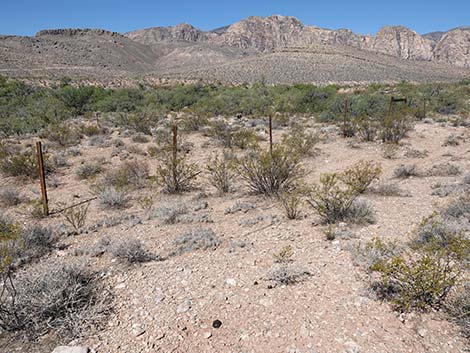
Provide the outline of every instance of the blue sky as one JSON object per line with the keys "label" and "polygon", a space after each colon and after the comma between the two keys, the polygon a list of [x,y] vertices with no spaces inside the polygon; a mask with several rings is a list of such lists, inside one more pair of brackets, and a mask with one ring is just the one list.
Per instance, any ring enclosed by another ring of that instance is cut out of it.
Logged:
{"label": "blue sky", "polygon": [[244,0],[163,0],[73,0],[0,0],[0,34],[32,35],[40,29],[53,28],[101,28],[121,32],[156,26],[166,26],[186,22],[205,30],[217,28],[234,22],[251,15],[266,16],[273,14],[291,15],[299,18],[303,23],[328,28],[349,28],[358,33],[368,33],[375,34],[382,25],[402,24],[421,33],[438,30],[445,30],[462,25],[470,25],[470,0],[386,1],[341,1],[275,0],[268,1]]}

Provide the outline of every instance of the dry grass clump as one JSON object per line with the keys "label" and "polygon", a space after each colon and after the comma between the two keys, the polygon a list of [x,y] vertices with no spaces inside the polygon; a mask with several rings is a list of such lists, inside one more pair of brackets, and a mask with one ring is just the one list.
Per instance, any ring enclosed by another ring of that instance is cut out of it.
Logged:
{"label": "dry grass clump", "polygon": [[147,163],[136,160],[122,162],[120,166],[114,169],[107,172],[104,176],[102,183],[106,185],[110,185],[115,187],[119,189],[126,188],[139,188],[145,186],[147,179],[149,175],[149,169]]}
{"label": "dry grass clump", "polygon": [[283,191],[277,194],[277,198],[280,204],[284,210],[286,215],[288,219],[292,220],[300,218],[301,214],[300,206],[302,205],[303,201],[303,192],[299,189],[295,189],[291,191]]}
{"label": "dry grass clump", "polygon": [[442,177],[451,176],[456,176],[461,174],[462,172],[460,168],[456,165],[451,163],[443,163],[441,164],[437,164],[432,166],[426,173],[426,175],[431,176],[438,176]]}
{"label": "dry grass clump", "polygon": [[470,339],[470,284],[467,284],[464,288],[454,295],[446,305],[446,310],[451,320],[455,322],[460,328],[464,336]]}
{"label": "dry grass clump", "polygon": [[405,196],[408,194],[400,188],[398,184],[394,183],[380,183],[370,191],[374,192],[372,193],[382,196]]}
{"label": "dry grass clump", "polygon": [[18,189],[11,187],[7,187],[0,189],[0,204],[1,204],[7,207],[10,207],[18,205],[24,201],[24,198],[18,190]]}
{"label": "dry grass clump", "polygon": [[76,173],[77,177],[82,180],[91,178],[103,172],[103,167],[101,163],[95,162],[84,162],[86,163],[82,164],[77,168]]}
{"label": "dry grass clump", "polygon": [[94,192],[99,202],[103,207],[113,209],[126,208],[130,200],[130,197],[126,189],[122,188],[118,188],[112,185],[107,186],[99,186],[95,188]]}
{"label": "dry grass clump", "polygon": [[301,282],[311,275],[310,272],[302,268],[298,267],[294,265],[288,265],[284,264],[279,266],[276,266],[267,273],[266,279],[273,282],[277,285],[290,285],[295,284]]}

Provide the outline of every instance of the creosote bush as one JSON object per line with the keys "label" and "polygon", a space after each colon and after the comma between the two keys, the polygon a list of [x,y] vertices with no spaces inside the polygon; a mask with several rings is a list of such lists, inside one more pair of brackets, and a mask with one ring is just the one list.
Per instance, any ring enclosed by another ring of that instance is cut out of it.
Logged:
{"label": "creosote bush", "polygon": [[308,191],[306,200],[326,223],[335,223],[343,221],[360,224],[373,223],[375,222],[374,212],[371,206],[366,202],[362,200],[357,200],[361,190],[367,187],[373,179],[370,175],[374,176],[376,172],[375,168],[371,168],[372,174],[359,172],[354,166],[347,174],[341,173],[329,173],[321,175],[319,183],[312,186]]}
{"label": "creosote bush", "polygon": [[163,157],[161,163],[157,168],[157,175],[159,183],[164,186],[164,191],[170,193],[178,193],[188,191],[195,187],[195,181],[200,172],[200,171],[196,164],[187,162],[185,156],[177,157],[179,156],[174,157],[171,151],[168,150]]}
{"label": "creosote bush", "polygon": [[343,171],[340,176],[342,182],[357,193],[364,193],[374,180],[378,180],[381,174],[382,170],[380,164],[369,161],[360,161]]}
{"label": "creosote bush", "polygon": [[216,155],[211,158],[208,162],[206,168],[209,175],[208,179],[212,185],[216,187],[220,194],[224,194],[230,192],[232,185],[233,180],[235,179],[234,162],[234,156],[228,152],[224,151],[222,156]]}
{"label": "creosote bush", "polygon": [[319,142],[319,137],[313,133],[306,130],[305,127],[300,124],[294,124],[290,129],[290,131],[282,136],[282,144],[290,151],[294,154],[301,156],[312,156],[314,153],[313,149],[315,145]]}
{"label": "creosote bush", "polygon": [[254,151],[239,159],[236,164],[236,169],[241,178],[245,181],[250,190],[257,194],[261,194],[274,196],[280,192],[292,190],[300,179],[305,174],[301,166],[299,157],[290,153],[287,149],[282,146],[274,146],[272,152],[268,151]]}
{"label": "creosote bush", "polygon": [[277,198],[280,204],[283,208],[288,219],[294,220],[300,218],[301,212],[300,207],[303,201],[303,193],[300,189],[296,188],[290,191],[283,191],[277,194]]}

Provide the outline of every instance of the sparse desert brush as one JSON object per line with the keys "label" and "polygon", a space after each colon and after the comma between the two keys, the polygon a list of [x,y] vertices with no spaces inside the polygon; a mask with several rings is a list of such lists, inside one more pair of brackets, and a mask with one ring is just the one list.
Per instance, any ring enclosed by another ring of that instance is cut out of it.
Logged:
{"label": "sparse desert brush", "polygon": [[283,146],[274,146],[272,152],[259,150],[251,152],[237,161],[236,165],[236,169],[241,178],[245,181],[250,190],[256,193],[273,196],[282,191],[291,190],[304,175],[305,173],[301,166],[299,156],[293,155]]}
{"label": "sparse desert brush", "polygon": [[3,214],[0,214],[0,278],[5,281],[5,276],[9,276],[9,267],[12,263],[14,259],[15,253],[17,250],[17,243],[20,238],[22,230],[18,223],[14,222]]}
{"label": "sparse desert brush", "polygon": [[443,146],[454,146],[454,147],[459,145],[460,144],[459,137],[453,134],[450,134],[445,140],[443,144]]}
{"label": "sparse desert brush", "polygon": [[76,129],[65,123],[55,123],[57,124],[52,124],[48,126],[48,128],[43,131],[40,136],[43,138],[47,138],[50,141],[62,147],[66,147],[76,145],[80,143],[80,133]]}
{"label": "sparse desert brush", "polygon": [[388,159],[392,159],[396,158],[396,156],[399,150],[399,145],[397,144],[391,143],[387,143],[383,145],[383,149],[382,154],[384,158]]}
{"label": "sparse desert brush", "polygon": [[278,252],[273,254],[275,264],[276,263],[288,263],[293,261],[292,259],[293,253],[294,255],[293,249],[291,245],[288,245],[284,247]]}
{"label": "sparse desert brush", "polygon": [[100,135],[106,132],[106,130],[102,128],[95,124],[81,124],[78,129],[79,132],[84,135],[88,137],[92,137]]}
{"label": "sparse desert brush", "polygon": [[416,177],[420,176],[420,174],[415,164],[411,165],[404,165],[402,164],[394,170],[394,174],[393,172],[395,178],[403,178],[401,179],[412,177]]}
{"label": "sparse desert brush", "polygon": [[304,190],[297,187],[289,191],[283,191],[279,192],[276,196],[280,204],[283,208],[288,219],[294,220],[299,218],[301,213],[300,208],[303,202]]}
{"label": "sparse desert brush", "polygon": [[385,196],[407,196],[407,193],[400,188],[398,184],[381,182],[375,187],[372,190],[373,193],[378,195]]}
{"label": "sparse desert brush", "polygon": [[201,172],[196,164],[187,162],[184,155],[179,157],[170,151],[166,150],[157,169],[157,177],[159,182],[167,193],[178,193],[188,191],[195,187],[195,181],[197,177]]}
{"label": "sparse desert brush", "polygon": [[379,163],[374,162],[370,161],[360,161],[345,170],[340,174],[340,178],[342,182],[350,188],[358,193],[364,193],[374,180],[378,180],[382,172],[382,169]]}
{"label": "sparse desert brush", "polygon": [[[27,149],[19,152],[10,152],[0,153],[0,170],[4,175],[9,176],[19,177],[21,176],[29,178],[37,178],[38,174],[37,159],[35,151],[31,149]],[[45,164],[47,167],[48,163],[46,158]]]}
{"label": "sparse desert brush", "polygon": [[210,136],[216,139],[221,143],[224,148],[232,148],[233,144],[233,129],[226,121],[218,119],[210,123],[209,133],[209,137]]}
{"label": "sparse desert brush", "polygon": [[76,171],[76,174],[79,179],[88,179],[94,177],[99,174],[103,172],[103,167],[101,163],[95,162],[85,162],[79,166]]}
{"label": "sparse desert brush", "polygon": [[0,189],[0,204],[9,207],[15,206],[23,202],[24,198],[21,194],[16,188],[11,187],[8,187]]}
{"label": "sparse desert brush", "polygon": [[141,241],[135,238],[127,238],[119,242],[112,246],[112,252],[113,256],[120,260],[124,261],[131,264],[137,263],[141,263],[151,261],[155,259],[156,257],[145,249],[142,244]]}
{"label": "sparse desert brush", "polygon": [[147,163],[136,160],[122,162],[120,166],[105,173],[102,183],[106,185],[111,185],[118,189],[129,188],[137,188],[145,186],[146,183],[149,176],[149,169]]}
{"label": "sparse desert brush", "polygon": [[470,284],[467,284],[460,290],[451,297],[446,304],[446,310],[451,320],[457,324],[460,328],[464,336],[470,339]]}
{"label": "sparse desert brush", "polygon": [[302,156],[311,156],[314,154],[313,149],[315,145],[319,142],[319,137],[313,133],[306,130],[305,127],[300,124],[295,124],[291,126],[290,131],[282,136],[282,144],[289,150],[293,153]]}
{"label": "sparse desert brush", "polygon": [[427,176],[439,176],[443,177],[450,176],[456,176],[461,174],[462,172],[459,166],[456,165],[451,163],[440,163],[442,164],[437,164],[432,166],[426,173]]}
{"label": "sparse desert brush", "polygon": [[99,288],[95,282],[94,275],[80,265],[74,264],[38,264],[31,267],[15,276],[13,284],[8,283],[4,289],[7,293],[0,300],[0,326],[3,330],[13,332],[23,332],[29,338],[33,340],[53,330],[62,337],[73,338],[80,336],[82,330],[91,327],[98,327],[110,308],[103,305],[105,297],[109,298]]}
{"label": "sparse desert brush", "polygon": [[150,142],[150,137],[142,133],[139,133],[132,136],[132,141],[136,143],[146,143]]}
{"label": "sparse desert brush", "polygon": [[402,115],[385,115],[380,121],[379,133],[380,137],[384,143],[396,143],[400,142],[403,138],[407,136],[408,132],[413,128],[413,124],[411,119],[408,115],[404,114]]}
{"label": "sparse desert brush", "polygon": [[188,252],[199,250],[214,249],[218,247],[222,242],[213,230],[209,228],[202,228],[198,229],[193,229],[179,236],[174,239],[174,243],[178,248],[170,254],[174,256],[182,254]]}
{"label": "sparse desert brush", "polygon": [[308,191],[306,200],[326,223],[335,223],[343,221],[360,224],[373,223],[375,222],[374,212],[372,207],[366,202],[362,200],[357,200],[359,193],[359,189],[343,182],[341,173],[329,173],[321,175],[319,183],[312,186]]}
{"label": "sparse desert brush", "polygon": [[84,227],[88,215],[89,203],[85,203],[80,205],[68,207],[65,208],[62,213],[66,222],[72,226],[76,231]]}
{"label": "sparse desert brush", "polygon": [[187,115],[182,119],[181,120],[181,127],[183,131],[188,132],[199,131],[201,128],[209,125],[209,121],[207,117],[202,115],[197,115],[189,114],[191,115]]}
{"label": "sparse desert brush", "polygon": [[124,188],[119,188],[112,185],[95,185],[92,191],[96,196],[99,202],[103,207],[115,209],[124,208],[129,204],[130,198],[128,191]]}
{"label": "sparse desert brush", "polygon": [[357,135],[364,141],[374,141],[377,135],[379,127],[379,122],[372,117],[366,115],[362,115],[355,118],[354,122],[356,126]]}
{"label": "sparse desert brush", "polygon": [[[397,310],[406,312],[411,310],[424,311],[432,309],[439,310],[445,302],[448,295],[460,279],[462,270],[459,264],[455,262],[451,256],[444,252],[426,252],[416,257],[411,258],[404,255],[399,255],[387,261],[381,263],[374,266],[374,269],[381,274],[381,280],[375,285],[384,299],[390,300]],[[393,291],[384,291],[383,288],[393,288]]]}
{"label": "sparse desert brush", "polygon": [[233,181],[236,177],[234,167],[234,161],[235,157],[231,153],[224,151],[221,156],[215,155],[211,158],[209,160],[207,164],[206,169],[209,175],[208,178],[211,184],[216,187],[220,194],[228,193],[231,189]]}
{"label": "sparse desert brush", "polygon": [[260,139],[256,133],[246,128],[238,128],[234,129],[231,135],[231,142],[232,146],[236,147],[241,149],[256,148]]}
{"label": "sparse desert brush", "polygon": [[363,243],[358,244],[353,250],[355,262],[366,267],[368,271],[369,270],[375,270],[384,263],[394,257],[400,254],[401,250],[396,242],[386,242],[379,238],[375,237],[370,241]]}

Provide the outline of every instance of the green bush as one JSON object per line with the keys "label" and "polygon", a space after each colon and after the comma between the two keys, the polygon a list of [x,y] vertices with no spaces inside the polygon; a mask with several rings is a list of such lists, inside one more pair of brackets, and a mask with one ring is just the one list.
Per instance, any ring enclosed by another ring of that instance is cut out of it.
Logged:
{"label": "green bush", "polygon": [[299,157],[291,154],[287,149],[282,146],[274,146],[272,152],[268,151],[254,151],[239,159],[236,164],[236,169],[241,178],[245,181],[250,190],[255,193],[273,196],[282,191],[292,190],[301,177],[305,174],[301,166]]}
{"label": "green bush", "polygon": [[350,167],[343,171],[340,176],[341,181],[346,185],[352,190],[358,193],[364,193],[374,180],[378,180],[381,174],[382,170],[380,164],[375,162],[362,160]]}
{"label": "green bush", "polygon": [[222,194],[230,192],[232,185],[233,180],[235,179],[234,162],[234,156],[224,151],[222,156],[216,155],[209,160],[206,167],[207,171],[209,174],[209,180],[211,184],[216,187],[218,191]]}

